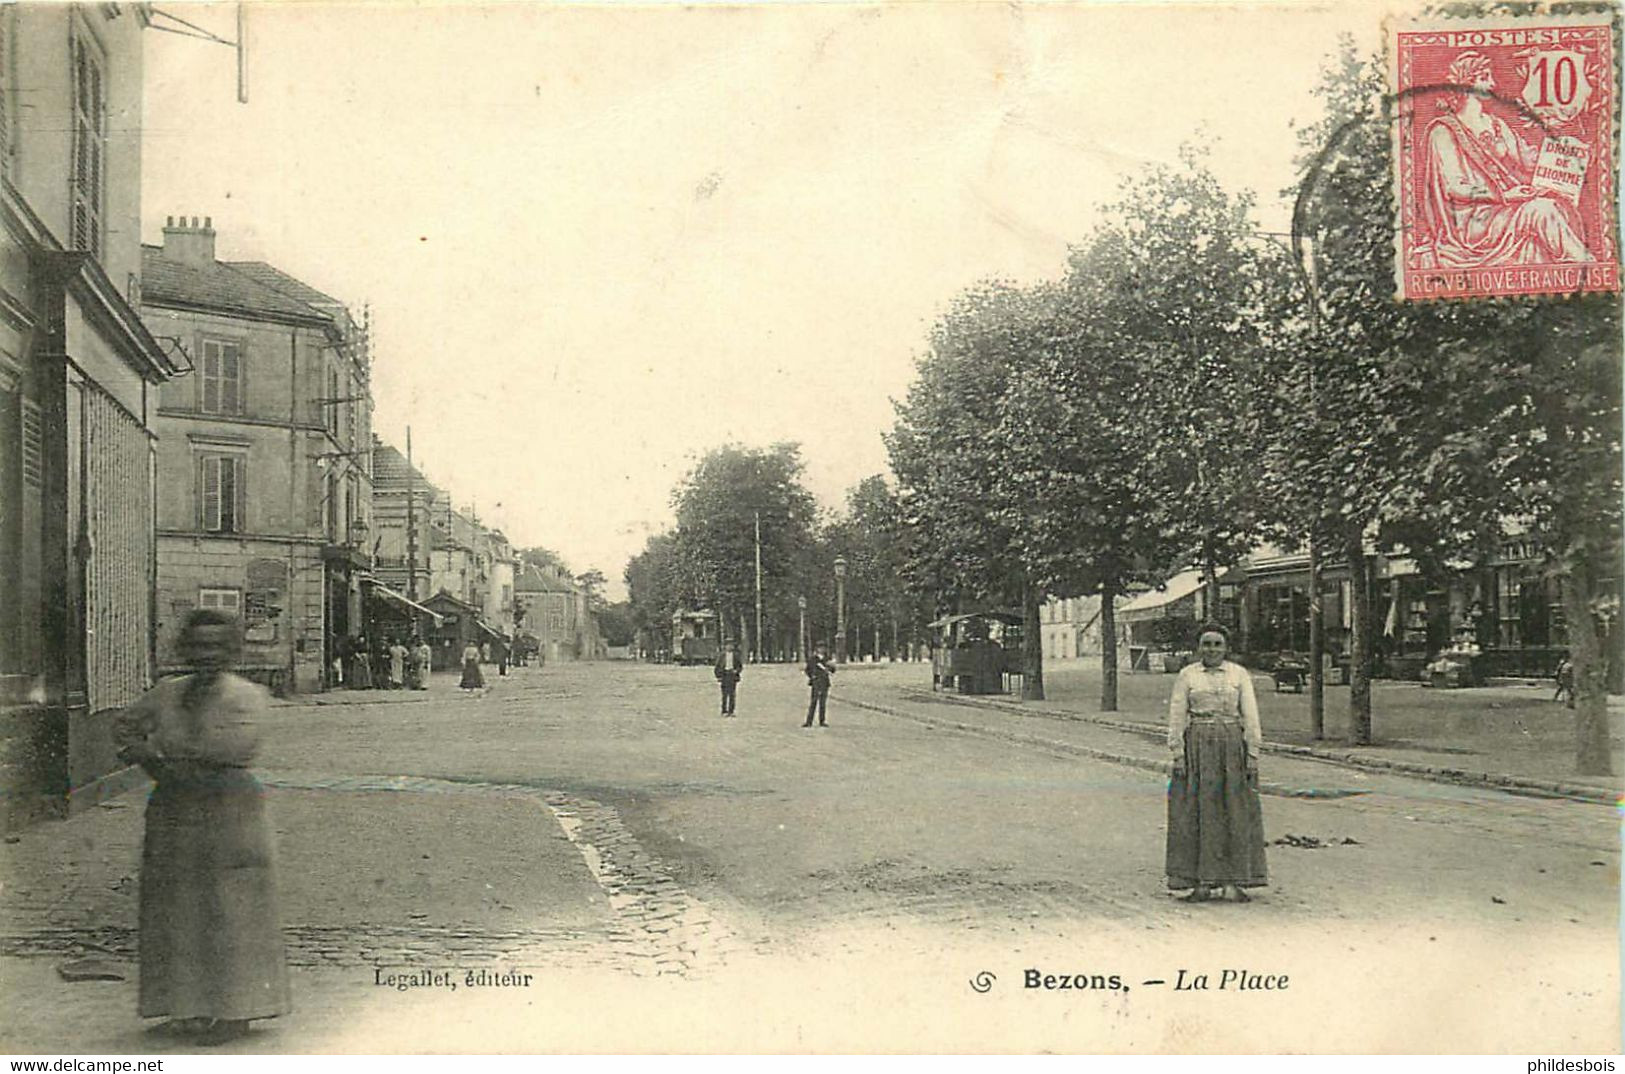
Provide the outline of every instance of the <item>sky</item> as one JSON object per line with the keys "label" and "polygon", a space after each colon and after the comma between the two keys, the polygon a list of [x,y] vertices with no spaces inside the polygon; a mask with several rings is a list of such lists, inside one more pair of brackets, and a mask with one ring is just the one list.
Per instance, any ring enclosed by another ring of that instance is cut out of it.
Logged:
{"label": "sky", "polygon": [[[370,306],[374,337],[374,432],[401,447],[409,425],[419,468],[520,546],[550,546],[577,571],[601,568],[618,596],[625,562],[672,522],[671,491],[702,453],[723,444],[801,443],[809,489],[832,510],[862,478],[887,469],[883,440],[934,321],[958,292],[990,276],[1024,283],[1059,277],[1067,254],[1122,185],[1199,134],[1212,144],[1212,168],[1232,188],[1256,191],[1262,227],[1286,231],[1296,143],[1291,123],[1313,121],[1318,66],[1344,32],[1375,49],[1384,11],[1376,3],[1229,5],[911,3],[877,7],[798,3],[746,7],[314,4],[246,5],[246,103],[239,103],[234,51],[195,39],[149,33],[143,147],[143,240],[157,243],[166,215],[212,216],[221,260],[265,260],[355,307]],[[228,38],[236,32],[234,7],[160,4]]]}

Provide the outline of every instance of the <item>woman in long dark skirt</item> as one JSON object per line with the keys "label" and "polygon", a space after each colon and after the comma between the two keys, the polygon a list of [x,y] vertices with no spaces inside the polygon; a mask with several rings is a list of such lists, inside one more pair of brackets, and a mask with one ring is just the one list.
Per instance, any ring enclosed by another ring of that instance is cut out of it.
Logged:
{"label": "woman in long dark skirt", "polygon": [[483,677],[480,667],[481,651],[471,640],[465,647],[462,654],[463,670],[460,687],[466,690],[482,690],[484,686]]}
{"label": "woman in long dark skirt", "polygon": [[244,1035],[250,1020],[274,1017],[290,1010],[288,980],[276,900],[270,829],[264,810],[263,788],[247,768],[259,745],[253,722],[265,710],[264,690],[230,673],[242,643],[237,620],[216,610],[193,611],[181,633],[181,651],[193,673],[161,682],[120,715],[115,728],[122,759],[140,765],[156,782],[147,805],[139,897],[139,1015],[170,1019],[160,1028],[215,1044]]}
{"label": "woman in long dark skirt", "polygon": [[1169,785],[1166,869],[1170,889],[1188,890],[1187,901],[1207,901],[1217,892],[1230,901],[1249,902],[1243,888],[1265,886],[1267,878],[1257,763],[1262,739],[1256,697],[1249,673],[1239,665],[1227,660],[1228,636],[1222,626],[1204,626],[1197,645],[1200,662],[1186,666],[1177,677],[1170,703],[1168,743],[1173,756],[1173,775]]}

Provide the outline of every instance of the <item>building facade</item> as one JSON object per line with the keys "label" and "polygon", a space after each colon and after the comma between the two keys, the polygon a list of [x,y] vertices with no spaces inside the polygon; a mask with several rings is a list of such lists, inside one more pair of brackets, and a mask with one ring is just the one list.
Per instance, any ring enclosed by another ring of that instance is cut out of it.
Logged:
{"label": "building facade", "polygon": [[1040,609],[1040,626],[1043,643],[1043,653],[1045,661],[1065,661],[1090,656],[1098,657],[1102,653],[1101,626],[1101,601],[1098,595],[1062,598],[1049,597]]}
{"label": "building facade", "polygon": [[111,717],[148,687],[152,678],[154,445],[155,392],[186,367],[142,326],[132,298],[140,289],[140,200],[144,5],[0,5],[0,530],[0,788],[6,825],[60,812],[117,788]]}
{"label": "building facade", "polygon": [[524,613],[518,629],[521,636],[527,636],[545,660],[603,659],[607,654],[589,597],[566,571],[552,564],[542,565],[520,564],[515,581],[515,600]]}
{"label": "building facade", "polygon": [[360,632],[361,585],[369,564],[371,415],[369,359],[363,333],[341,304],[264,263],[218,261],[211,221],[192,218],[165,226],[163,246],[144,248],[142,312],[150,331],[193,356],[194,375],[165,385],[158,406],[157,650],[160,669],[176,668],[178,630],[193,608],[216,608],[241,616],[246,637],[241,672],[280,691],[315,691],[331,683],[340,639]]}

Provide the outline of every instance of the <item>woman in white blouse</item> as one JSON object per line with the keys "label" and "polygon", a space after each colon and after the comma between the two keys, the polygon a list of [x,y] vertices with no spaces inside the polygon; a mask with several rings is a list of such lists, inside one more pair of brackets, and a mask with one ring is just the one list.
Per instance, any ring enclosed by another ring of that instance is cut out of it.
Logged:
{"label": "woman in white blouse", "polygon": [[1257,764],[1262,738],[1256,698],[1249,672],[1226,658],[1229,638],[1223,627],[1211,623],[1203,628],[1198,641],[1199,662],[1187,666],[1178,674],[1170,701],[1168,743],[1174,762],[1169,790],[1166,870],[1170,889],[1189,890],[1186,901],[1207,901],[1217,889],[1229,901],[1249,902],[1243,888],[1263,886],[1267,880]]}

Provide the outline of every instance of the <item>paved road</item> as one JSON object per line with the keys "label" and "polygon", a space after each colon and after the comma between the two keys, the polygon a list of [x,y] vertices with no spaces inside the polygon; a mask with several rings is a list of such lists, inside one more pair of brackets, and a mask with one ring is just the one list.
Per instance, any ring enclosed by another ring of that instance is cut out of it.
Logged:
{"label": "paved road", "polygon": [[[604,664],[521,669],[483,696],[465,697],[439,681],[429,697],[276,709],[263,758],[281,841],[285,914],[300,993],[318,1001],[254,1037],[246,1050],[894,1049],[1583,1051],[1618,1048],[1619,822],[1611,809],[1358,774],[1313,762],[1267,759],[1265,778],[1285,791],[1357,795],[1265,798],[1271,848],[1272,885],[1252,906],[1186,905],[1167,896],[1161,873],[1164,782],[1156,773],[1083,755],[1144,749],[1101,727],[1035,728],[1020,720],[901,698],[899,669],[849,669],[838,676],[827,729],[800,729],[805,687],[795,668],[748,668],[735,720],[719,718],[709,670]],[[27,878],[31,862],[74,878],[71,890],[42,877],[28,895],[4,891],[8,953],[43,956],[90,937],[117,958],[130,955],[138,800],[67,823],[72,839],[26,835],[3,875]],[[7,994],[36,996],[39,1024],[73,1013],[61,1034],[103,1024],[129,1050],[128,983],[62,985],[40,957],[3,960]],[[375,975],[414,968],[530,968],[530,987],[401,991],[377,985]],[[1083,979],[1090,988],[1026,988],[1030,972]]]}

